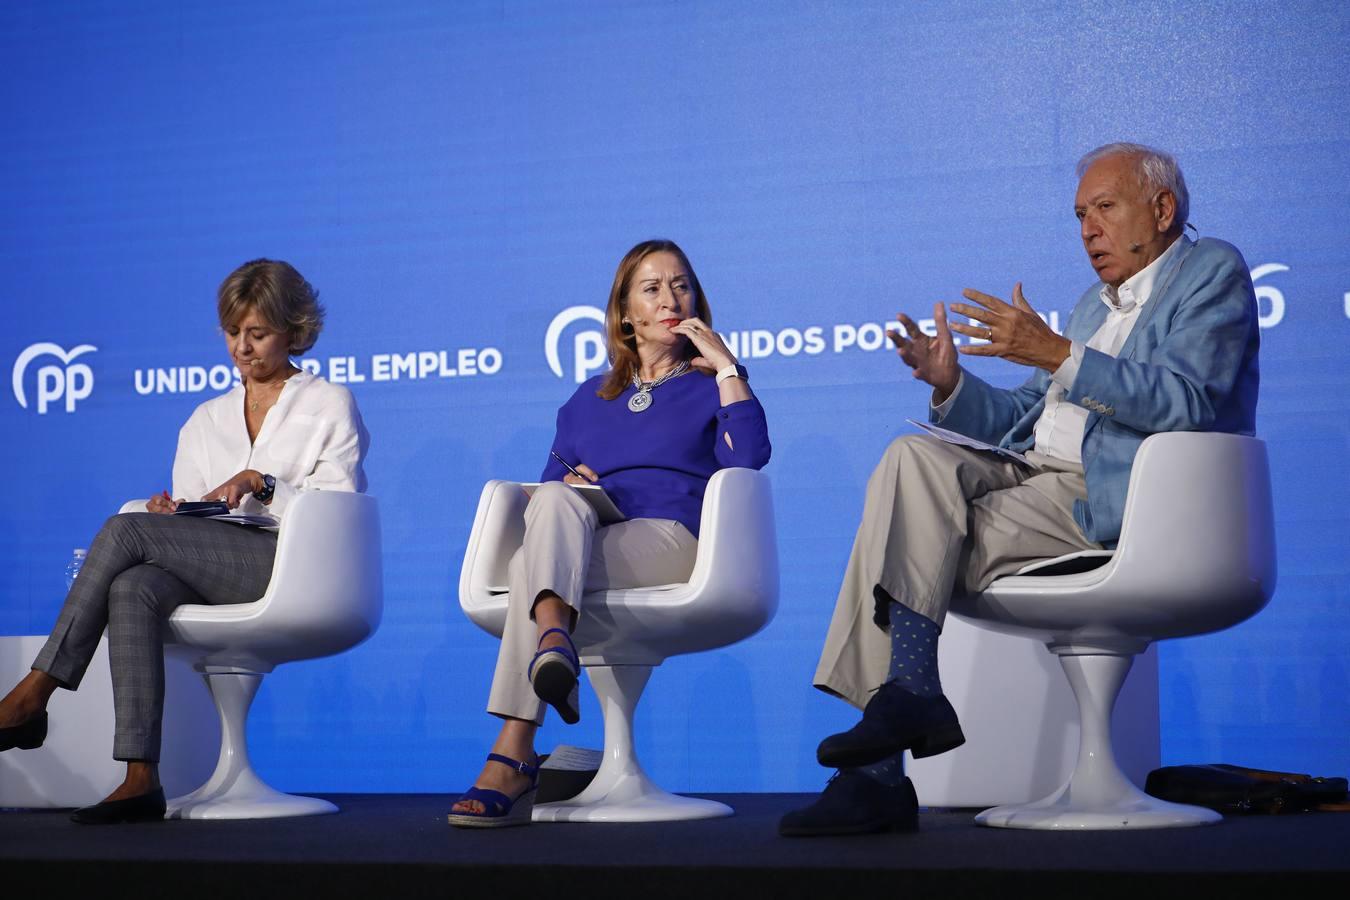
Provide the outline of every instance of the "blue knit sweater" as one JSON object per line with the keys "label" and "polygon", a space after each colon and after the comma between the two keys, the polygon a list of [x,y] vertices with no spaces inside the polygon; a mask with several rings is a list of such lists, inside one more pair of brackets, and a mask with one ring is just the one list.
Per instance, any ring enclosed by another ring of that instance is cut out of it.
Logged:
{"label": "blue knit sweater", "polygon": [[[606,401],[595,394],[606,376],[600,375],[585,381],[559,411],[553,450],[574,467],[582,462],[595,471],[607,493],[627,518],[658,518],[678,520],[697,538],[704,492],[712,473],[725,467],[763,468],[772,454],[763,407],[756,398],[722,406],[715,378],[693,370],[663,384],[652,392],[652,405],[640,414],[629,411],[627,401],[637,390],[630,386],[614,400]],[[568,471],[550,456],[540,479],[559,482]]]}

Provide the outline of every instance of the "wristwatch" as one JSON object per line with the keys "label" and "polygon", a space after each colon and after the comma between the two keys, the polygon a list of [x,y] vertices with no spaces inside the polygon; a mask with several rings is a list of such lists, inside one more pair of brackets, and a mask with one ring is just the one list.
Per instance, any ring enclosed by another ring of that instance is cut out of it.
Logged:
{"label": "wristwatch", "polygon": [[737,376],[748,383],[748,371],[744,366],[737,364],[733,364],[720,369],[716,374],[716,382],[719,386],[724,380]]}
{"label": "wristwatch", "polygon": [[264,504],[269,503],[273,497],[275,490],[276,480],[274,476],[270,474],[263,474],[261,477],[264,485],[262,489],[253,493],[254,498]]}

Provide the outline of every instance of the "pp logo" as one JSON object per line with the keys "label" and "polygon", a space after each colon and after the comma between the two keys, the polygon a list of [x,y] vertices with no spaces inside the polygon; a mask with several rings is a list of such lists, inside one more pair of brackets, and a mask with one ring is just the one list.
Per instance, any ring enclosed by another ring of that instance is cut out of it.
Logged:
{"label": "pp logo", "polygon": [[[565,377],[560,355],[560,345],[565,331],[574,323],[594,321],[603,328],[604,314],[600,309],[589,306],[573,306],[562,311],[550,322],[545,337],[545,354],[549,367],[558,378]],[[572,376],[576,383],[582,383],[589,375],[608,363],[605,339],[602,330],[586,329],[576,331],[573,337],[572,348]]]}
{"label": "pp logo", "polygon": [[28,346],[17,358],[12,371],[12,384],[15,397],[21,407],[27,409],[28,403],[24,388],[25,373],[30,363],[37,358],[47,355],[56,356],[64,365],[45,364],[36,370],[36,404],[38,414],[46,414],[50,405],[63,401],[66,413],[74,412],[77,402],[90,396],[94,382],[92,370],[86,363],[72,363],[77,357],[98,349],[91,345],[80,345],[67,352],[55,343],[44,342]]}
{"label": "pp logo", "polygon": [[[1258,319],[1260,328],[1269,328],[1279,324],[1285,316],[1286,301],[1283,294],[1278,288],[1268,285],[1261,285],[1253,287],[1258,303]],[[1268,263],[1251,270],[1251,277],[1254,283],[1266,275],[1289,271],[1289,267],[1280,263]]]}

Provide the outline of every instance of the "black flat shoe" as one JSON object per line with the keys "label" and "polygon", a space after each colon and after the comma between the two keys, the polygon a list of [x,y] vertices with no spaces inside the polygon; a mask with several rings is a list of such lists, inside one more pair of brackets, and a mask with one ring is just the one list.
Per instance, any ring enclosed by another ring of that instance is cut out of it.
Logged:
{"label": "black flat shoe", "polygon": [[0,752],[14,748],[25,749],[35,749],[41,747],[47,735],[48,727],[48,713],[44,710],[20,725],[0,729]]}
{"label": "black flat shoe", "polygon": [[865,834],[892,831],[916,831],[918,827],[918,802],[912,783],[907,776],[900,786],[886,786],[855,770],[841,770],[829,782],[819,798],[810,806],[787,814],[780,820],[779,831],[781,836],[794,837]]}
{"label": "black flat shoe", "polygon": [[817,758],[822,766],[846,768],[872,764],[908,749],[916,759],[933,756],[961,746],[965,741],[956,713],[944,695],[920,697],[888,681],[880,687],[864,709],[862,720],[849,731],[827,737],[818,747]]}
{"label": "black flat shoe", "polygon": [[165,796],[162,787],[143,795],[116,801],[107,801],[75,810],[71,815],[71,821],[81,824],[96,825],[158,821],[163,821],[167,807]]}

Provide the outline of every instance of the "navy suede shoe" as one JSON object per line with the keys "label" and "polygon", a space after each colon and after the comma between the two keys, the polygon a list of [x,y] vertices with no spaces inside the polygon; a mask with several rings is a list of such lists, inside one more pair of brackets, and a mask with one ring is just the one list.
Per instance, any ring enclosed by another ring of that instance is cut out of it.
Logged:
{"label": "navy suede shoe", "polygon": [[899,786],[884,785],[856,770],[840,770],[829,782],[819,798],[811,806],[790,812],[780,820],[779,835],[790,837],[864,834],[891,831],[915,831],[918,827],[918,802],[912,783],[907,776]]}
{"label": "navy suede shoe", "polygon": [[163,821],[166,813],[166,798],[161,786],[146,794],[118,801],[107,801],[75,810],[71,815],[71,821],[79,824],[96,825],[158,821]]}
{"label": "navy suede shoe", "polygon": [[827,737],[818,747],[817,756],[820,764],[828,767],[845,768],[868,765],[909,749],[915,758],[933,756],[958,747],[965,741],[956,713],[944,695],[920,697],[899,687],[891,681],[880,686],[865,708],[861,721],[849,731]]}

